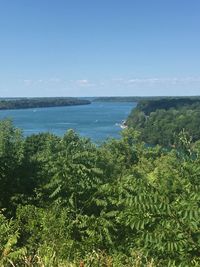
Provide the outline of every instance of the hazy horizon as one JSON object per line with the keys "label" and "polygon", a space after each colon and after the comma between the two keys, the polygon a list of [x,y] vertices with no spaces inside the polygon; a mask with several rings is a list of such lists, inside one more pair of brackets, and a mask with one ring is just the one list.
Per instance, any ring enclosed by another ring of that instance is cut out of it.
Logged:
{"label": "hazy horizon", "polygon": [[162,97],[160,98],[164,97],[168,98],[173,97],[177,98],[192,97],[200,97],[200,95],[143,95],[145,96],[137,95],[105,95],[83,96],[60,96],[56,95],[54,96],[10,96],[0,97],[0,99],[4,99],[8,98],[10,99],[15,98],[13,99],[22,98],[133,98],[131,97],[140,98],[148,98],[155,97],[157,98]]}

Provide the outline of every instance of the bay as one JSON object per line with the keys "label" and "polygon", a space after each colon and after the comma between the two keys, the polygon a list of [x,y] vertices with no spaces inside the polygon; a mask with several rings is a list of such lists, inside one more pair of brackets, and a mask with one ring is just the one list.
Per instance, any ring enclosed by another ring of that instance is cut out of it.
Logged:
{"label": "bay", "polygon": [[82,136],[87,137],[96,142],[101,142],[111,137],[115,138],[119,138],[121,129],[120,127],[120,123],[127,118],[132,109],[138,104],[134,102],[114,102],[110,103],[106,102],[93,102],[89,105],[43,108],[12,110],[0,110],[0,119],[8,118],[12,120],[15,126],[21,128],[25,136],[42,132],[50,132],[62,137],[68,129],[73,129]]}

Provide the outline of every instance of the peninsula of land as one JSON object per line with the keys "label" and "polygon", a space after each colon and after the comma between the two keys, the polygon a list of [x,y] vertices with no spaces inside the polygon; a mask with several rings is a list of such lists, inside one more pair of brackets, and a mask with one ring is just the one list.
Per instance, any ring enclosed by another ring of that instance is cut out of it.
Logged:
{"label": "peninsula of land", "polygon": [[20,109],[39,108],[54,107],[65,106],[84,105],[86,105],[92,103],[88,100],[75,98],[69,97],[49,97],[47,98],[26,98],[6,99],[1,99],[0,102],[0,110],[16,109]]}

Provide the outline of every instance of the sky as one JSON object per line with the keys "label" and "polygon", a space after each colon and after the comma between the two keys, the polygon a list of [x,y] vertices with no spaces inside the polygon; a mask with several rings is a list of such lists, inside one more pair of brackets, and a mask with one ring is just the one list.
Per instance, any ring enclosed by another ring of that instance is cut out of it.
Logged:
{"label": "sky", "polygon": [[194,0],[16,0],[0,0],[0,97],[69,96],[138,96],[171,95],[200,95],[200,0]]}

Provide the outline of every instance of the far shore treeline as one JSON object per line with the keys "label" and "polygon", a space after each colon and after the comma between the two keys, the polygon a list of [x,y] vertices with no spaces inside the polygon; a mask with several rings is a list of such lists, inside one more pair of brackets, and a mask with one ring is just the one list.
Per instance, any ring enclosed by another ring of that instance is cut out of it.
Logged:
{"label": "far shore treeline", "polygon": [[82,105],[86,105],[91,103],[90,101],[85,99],[81,99],[69,97],[45,97],[43,98],[28,98],[4,99],[0,99],[0,110],[9,109],[20,109],[35,108],[54,107],[65,106]]}
{"label": "far shore treeline", "polygon": [[200,106],[200,102],[195,100],[165,99],[141,101],[127,119],[128,128],[123,130],[120,139],[110,139],[99,145],[94,144],[91,140],[80,136],[72,130],[67,131],[64,136],[60,137],[50,133],[41,133],[25,137],[20,129],[16,128],[9,120],[0,121],[0,266],[5,267],[90,267],[191,267],[200,267]]}
{"label": "far shore treeline", "polygon": [[188,97],[180,96],[173,97],[171,96],[111,96],[107,97],[94,97],[92,101],[97,102],[133,102],[148,101],[159,101],[163,99],[172,100],[178,99],[176,100],[183,99],[200,100],[200,96],[186,96]]}
{"label": "far shore treeline", "polygon": [[196,141],[200,139],[200,98],[198,97],[186,98],[164,98],[148,100],[141,100],[135,109],[133,109],[126,122],[127,126],[133,128],[141,133],[141,137],[144,142],[155,145],[158,144],[166,146],[172,146],[176,143],[177,134],[184,130],[192,137],[193,141]]}

